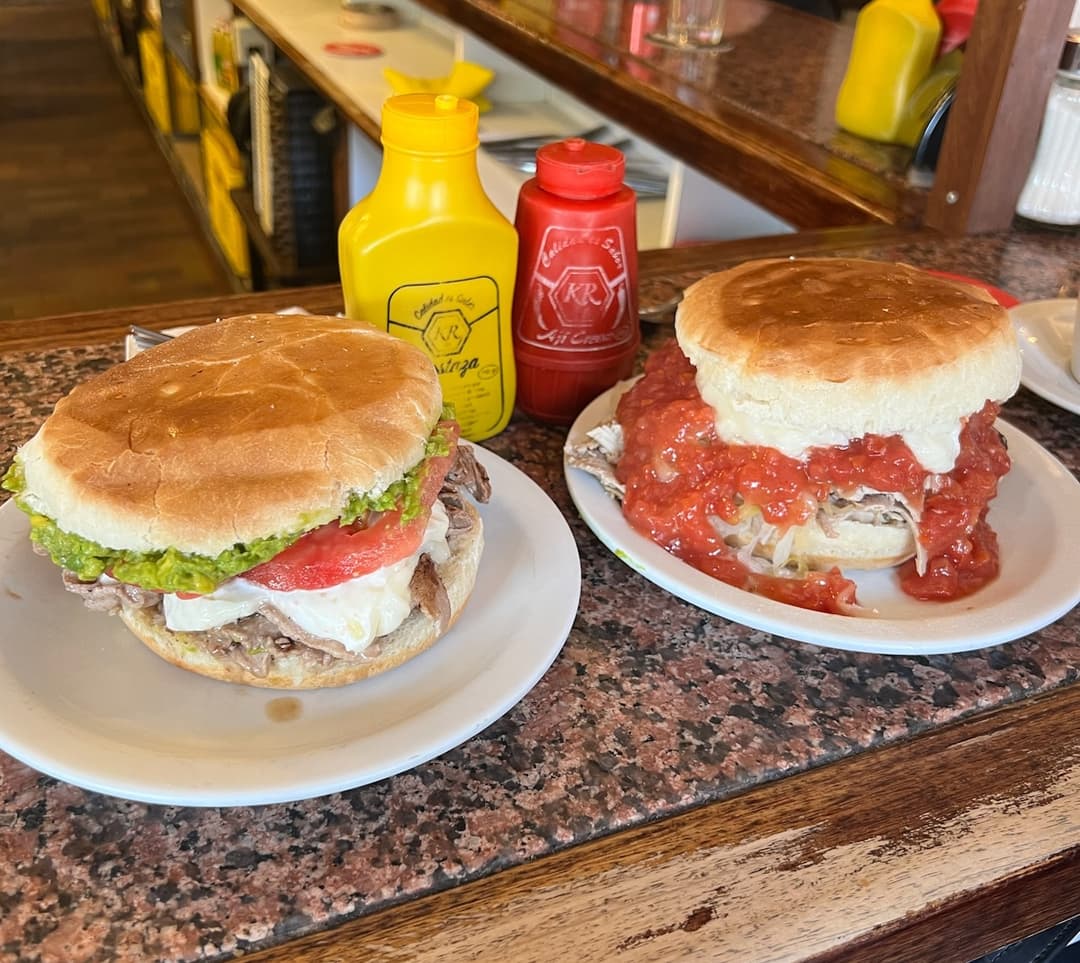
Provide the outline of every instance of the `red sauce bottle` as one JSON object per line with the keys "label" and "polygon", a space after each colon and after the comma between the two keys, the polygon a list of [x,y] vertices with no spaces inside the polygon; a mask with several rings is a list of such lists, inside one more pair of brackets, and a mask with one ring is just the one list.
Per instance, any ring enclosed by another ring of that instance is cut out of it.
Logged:
{"label": "red sauce bottle", "polygon": [[573,137],[538,149],[536,176],[521,187],[514,222],[520,239],[513,311],[513,338],[518,377],[518,405],[528,414],[541,421],[568,425],[593,398],[631,374],[640,339],[637,298],[636,196],[623,182],[625,158],[617,148]]}

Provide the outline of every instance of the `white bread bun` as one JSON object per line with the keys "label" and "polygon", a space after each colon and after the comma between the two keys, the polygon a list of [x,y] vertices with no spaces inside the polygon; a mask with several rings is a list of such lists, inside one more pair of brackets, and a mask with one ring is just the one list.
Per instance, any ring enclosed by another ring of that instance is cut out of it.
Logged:
{"label": "white bread bun", "polygon": [[[812,570],[825,570],[837,566],[843,569],[867,570],[893,567],[913,557],[916,553],[915,535],[906,524],[872,524],[852,519],[839,519],[832,523],[832,534],[827,532],[812,518],[807,523],[793,528],[786,558],[800,567]],[[755,543],[752,554],[767,561],[774,558],[779,540],[774,536]],[[743,529],[725,540],[735,548],[750,544],[752,537],[749,531]]]}
{"label": "white bread bun", "polygon": [[926,470],[945,473],[955,465],[963,419],[982,408],[986,401],[1004,402],[1018,389],[1021,355],[1006,311],[984,290],[923,272],[905,264],[837,258],[755,260],[704,278],[688,288],[677,312],[676,333],[680,347],[695,367],[698,392],[715,411],[718,436],[728,443],[769,446],[798,459],[811,447],[842,445],[868,434],[901,435]]}
{"label": "white bread bun", "polygon": [[225,658],[217,656],[199,643],[198,632],[172,631],[165,626],[159,607],[137,609],[125,607],[119,613],[128,628],[155,653],[175,666],[222,681],[267,688],[290,689],[310,689],[345,685],[380,674],[400,665],[429,648],[448,631],[463,609],[473,589],[484,544],[482,520],[475,508],[466,501],[463,508],[472,517],[472,525],[463,531],[449,535],[450,559],[435,568],[446,589],[450,604],[450,621],[443,627],[416,607],[398,628],[374,641],[361,661],[334,660],[328,664],[322,664],[295,651],[276,653],[266,676],[260,676]]}
{"label": "white bread bun", "polygon": [[146,551],[168,548],[213,557],[236,544],[310,527],[338,516],[350,493],[379,492],[421,459],[427,440],[441,413],[442,397],[436,370],[424,352],[365,323],[320,316],[249,315],[202,326],[141,354],[80,385],[59,402],[38,433],[21,451],[30,506],[55,520],[60,528],[114,549]]}
{"label": "white bread bun", "polygon": [[845,569],[866,570],[893,567],[915,556],[915,540],[912,531],[905,524],[875,525],[848,519],[834,523],[835,535],[828,535],[817,523],[812,521],[796,529],[792,548],[793,556],[812,569],[821,570],[838,566]]}

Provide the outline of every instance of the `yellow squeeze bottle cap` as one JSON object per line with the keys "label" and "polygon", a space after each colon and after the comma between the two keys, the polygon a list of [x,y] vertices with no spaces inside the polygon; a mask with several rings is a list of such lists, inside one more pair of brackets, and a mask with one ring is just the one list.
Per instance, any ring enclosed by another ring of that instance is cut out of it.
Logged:
{"label": "yellow squeeze bottle cap", "polygon": [[449,94],[413,93],[394,96],[387,99],[383,104],[381,139],[384,146],[400,150],[427,153],[461,153],[476,149],[478,142],[478,106],[471,101]]}

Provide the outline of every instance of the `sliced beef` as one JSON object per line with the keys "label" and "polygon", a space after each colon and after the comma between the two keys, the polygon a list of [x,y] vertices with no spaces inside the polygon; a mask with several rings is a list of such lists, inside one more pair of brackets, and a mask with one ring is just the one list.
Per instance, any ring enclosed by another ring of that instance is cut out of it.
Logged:
{"label": "sliced beef", "polygon": [[[378,655],[381,643],[377,638],[361,653],[353,653],[336,640],[323,639],[305,631],[272,606],[266,606],[257,613],[226,625],[200,632],[189,633],[190,640],[215,657],[238,665],[258,677],[265,677],[276,656],[288,653],[299,656],[313,665],[330,665],[337,661],[360,662]],[[89,583],[80,581],[70,571],[63,571],[63,582],[68,589],[82,596],[88,607],[114,615],[124,607],[139,609],[154,607],[153,619],[163,626],[162,594],[117,582]],[[450,620],[450,603],[445,587],[431,558],[423,554],[410,583],[413,605],[444,627]]]}
{"label": "sliced beef", "polygon": [[440,493],[439,498],[447,514],[449,525],[449,534],[459,534],[472,528],[474,521],[474,516],[466,510],[464,498],[457,489],[445,488]]}
{"label": "sliced beef", "polygon": [[[337,660],[352,662],[359,662],[370,658],[378,652],[379,644],[374,639],[369,647],[361,653],[353,653],[337,640],[326,639],[307,632],[270,604],[261,608],[258,614],[277,628],[279,636],[294,642],[299,646],[321,653],[325,657],[322,661],[327,663]],[[236,624],[242,625],[245,619]]]}
{"label": "sliced beef", "polygon": [[84,602],[89,609],[115,614],[124,606],[136,609],[148,608],[159,604],[162,597],[161,593],[140,588],[136,586],[118,582],[82,582],[72,572],[64,570],[62,575],[65,588],[83,597]]}
{"label": "sliced beef", "polygon": [[236,622],[200,633],[192,633],[196,643],[216,658],[233,663],[259,678],[266,677],[278,651],[292,651],[294,647],[290,640],[283,638],[274,625],[257,613]]}
{"label": "sliced beef", "polygon": [[465,508],[465,491],[482,504],[490,499],[492,489],[486,470],[477,461],[471,447],[460,445],[456,449],[454,461],[445,478],[439,497],[447,513],[451,535],[462,533],[470,529],[474,523],[472,514]]}
{"label": "sliced beef", "polygon": [[437,622],[441,630],[449,623],[451,612],[451,604],[444,584],[433,561],[428,555],[424,554],[420,558],[410,582],[410,590],[414,603],[426,615]]}
{"label": "sliced beef", "polygon": [[485,503],[489,501],[491,494],[491,485],[486,470],[477,461],[471,446],[457,445],[455,453],[455,457],[444,481],[444,490],[448,487],[452,489],[466,489],[478,502]]}
{"label": "sliced beef", "polygon": [[[190,638],[198,645],[216,658],[233,663],[259,677],[265,677],[277,656],[287,654],[295,655],[312,665],[329,665],[337,660],[329,653],[305,645],[283,633],[280,627],[262,613],[257,613],[238,621],[202,632],[191,633]],[[164,625],[164,618],[160,611],[154,614],[157,621]]]}

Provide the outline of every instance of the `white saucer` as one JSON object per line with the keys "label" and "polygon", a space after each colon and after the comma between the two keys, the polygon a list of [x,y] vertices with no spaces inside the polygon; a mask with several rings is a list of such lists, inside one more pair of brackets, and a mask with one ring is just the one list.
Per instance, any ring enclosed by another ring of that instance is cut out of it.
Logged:
{"label": "white saucer", "polygon": [[1010,313],[1023,357],[1021,382],[1032,391],[1047,400],[1073,413],[1080,414],[1080,384],[1070,373],[1071,349],[1077,309],[1077,299],[1063,298],[1023,303],[1011,309]]}

